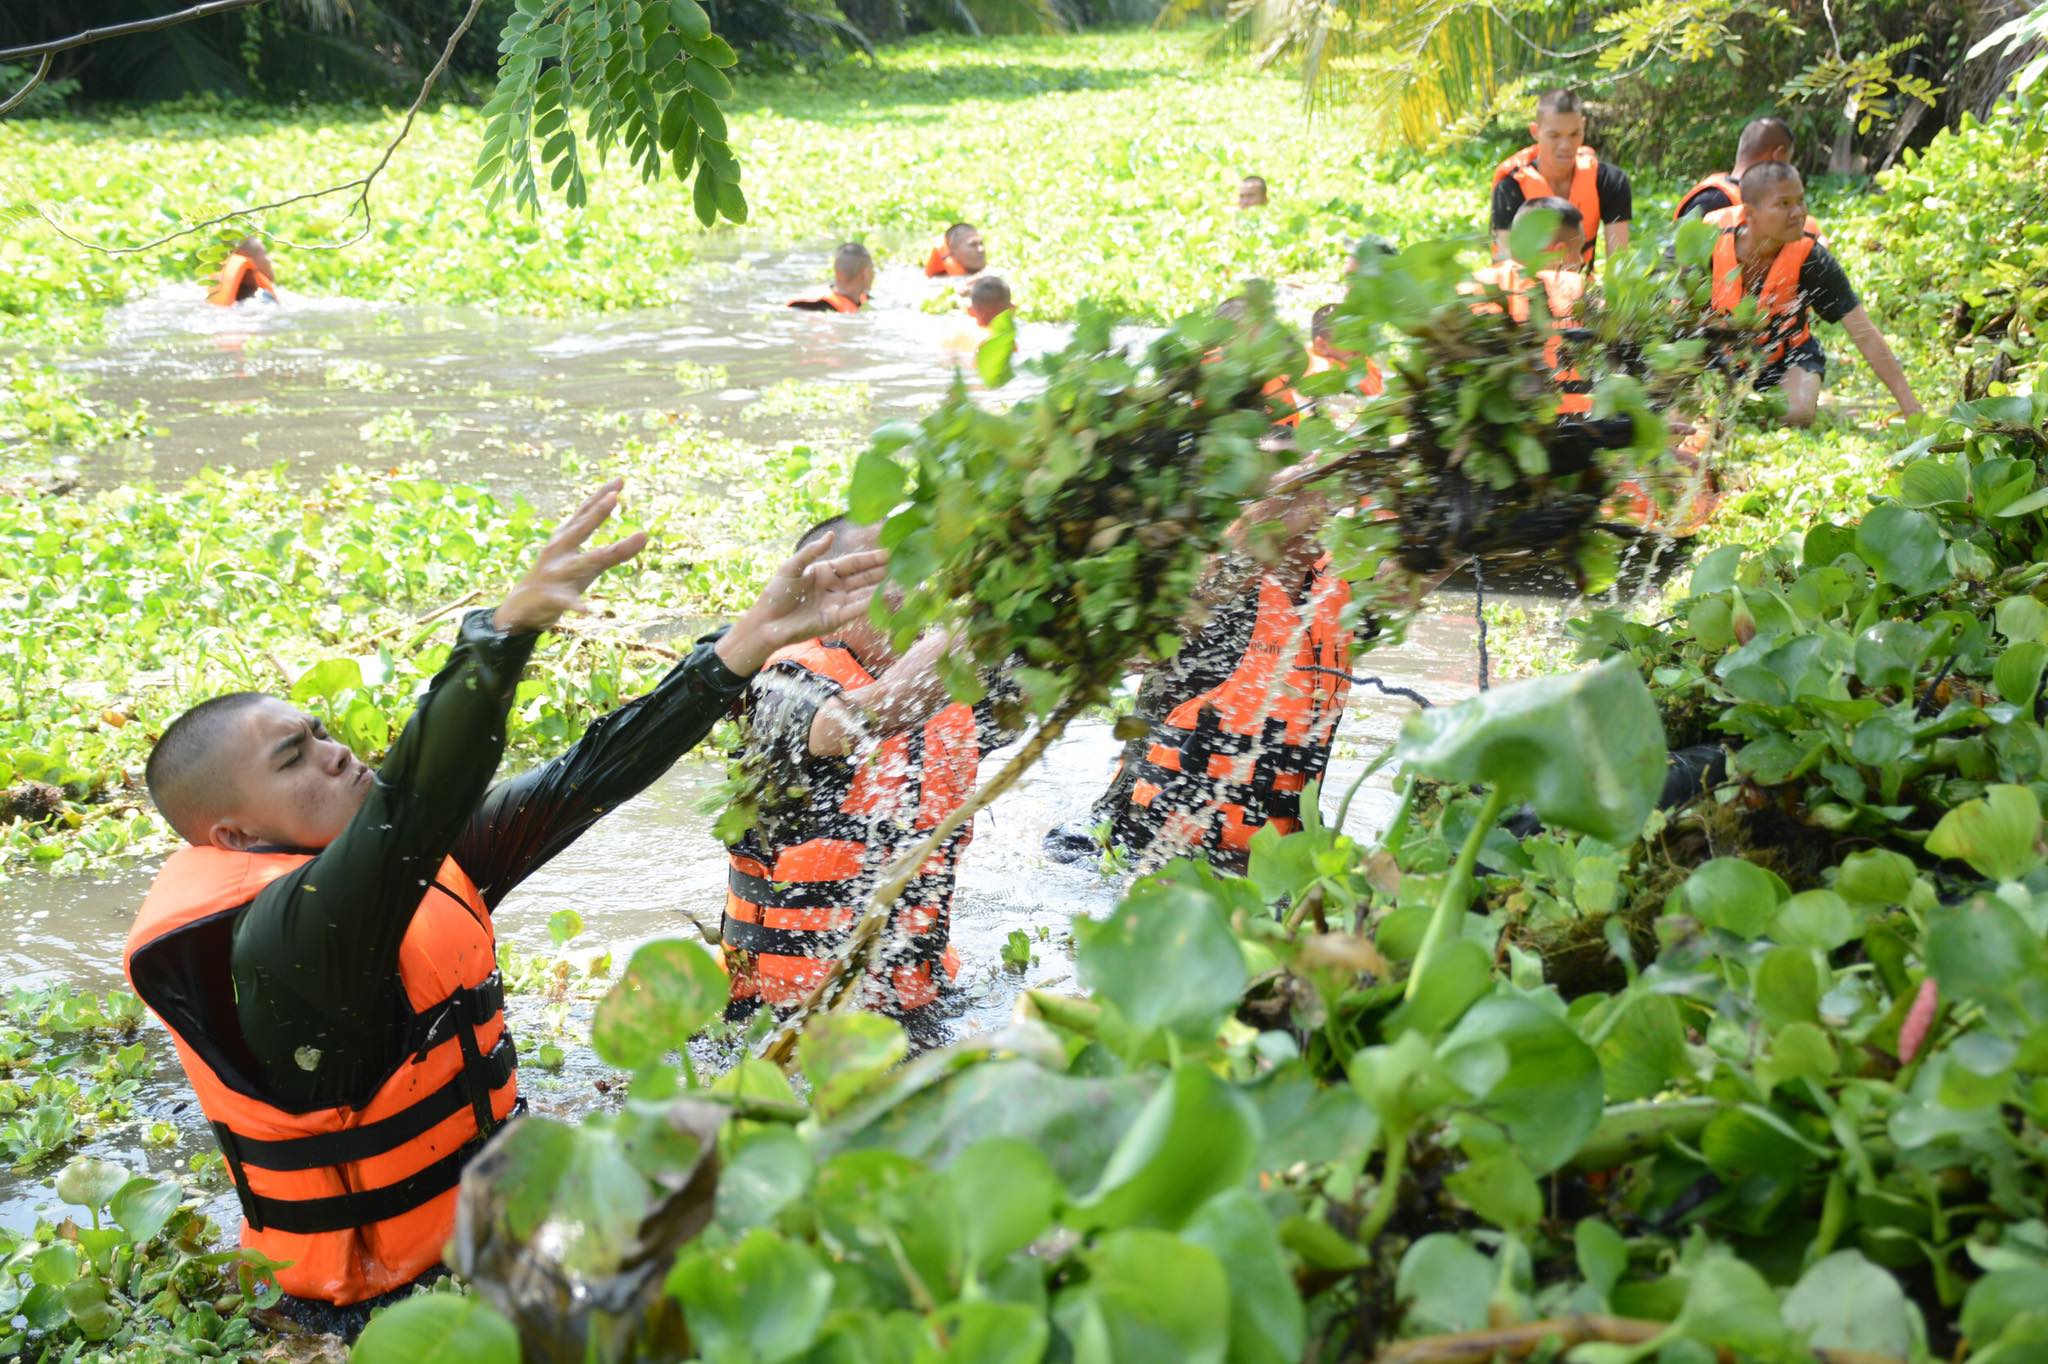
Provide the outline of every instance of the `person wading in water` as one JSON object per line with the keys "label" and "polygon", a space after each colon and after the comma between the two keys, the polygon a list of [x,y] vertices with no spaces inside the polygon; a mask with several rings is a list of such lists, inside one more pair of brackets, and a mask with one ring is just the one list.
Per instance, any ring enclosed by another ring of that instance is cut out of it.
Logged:
{"label": "person wading in water", "polygon": [[520,674],[540,633],[555,625],[600,574],[641,551],[644,532],[596,550],[582,547],[616,508],[621,484],[610,482],[566,519],[501,605],[465,616],[457,643],[379,769],[367,767],[311,717],[276,698],[248,691],[211,699],[172,722],[155,745],[146,772],[153,801],[187,843],[160,870],[129,936],[125,957],[130,983],[166,1026],[224,1155],[245,1215],[241,1244],[288,1265],[277,1274],[293,1308],[352,1335],[369,1312],[321,1313],[316,1304],[370,1305],[436,1267],[452,1228],[459,1172],[490,1130],[519,1110],[512,1039],[505,1030],[490,914],[513,888],[701,740],[775,651],[835,629],[862,613],[887,560],[879,551],[827,559],[830,535],[787,560],[736,624],[705,639],[648,694],[593,722],[575,746],[553,761],[492,787]]}

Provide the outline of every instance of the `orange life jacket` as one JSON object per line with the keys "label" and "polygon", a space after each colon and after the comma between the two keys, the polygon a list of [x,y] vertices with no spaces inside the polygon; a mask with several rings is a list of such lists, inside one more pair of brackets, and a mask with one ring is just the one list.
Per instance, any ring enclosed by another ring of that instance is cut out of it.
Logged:
{"label": "orange life jacket", "polygon": [[[1384,391],[1384,375],[1374,360],[1368,356],[1354,372],[1351,387],[1359,396],[1372,397],[1381,395]],[[1318,374],[1340,367],[1341,362],[1311,351],[1307,370],[1308,374]]]}
{"label": "orange life jacket", "polygon": [[829,289],[821,293],[792,299],[785,305],[790,308],[815,312],[834,311],[844,314],[857,312],[865,300],[857,301],[848,298],[834,290]]}
{"label": "orange life jacket", "polygon": [[1182,701],[1151,725],[1147,752],[1137,769],[1128,802],[1114,816],[1116,841],[1140,851],[1161,837],[1180,847],[1245,855],[1255,832],[1269,824],[1284,835],[1300,828],[1300,794],[1324,774],[1348,692],[1351,632],[1341,621],[1351,595],[1348,582],[1329,573],[1326,556],[1300,581],[1291,585],[1270,572],[1261,575],[1256,588],[1256,614],[1245,647],[1221,682]]}
{"label": "orange life jacket", "polygon": [[930,253],[925,264],[924,271],[926,277],[965,276],[971,273],[951,255],[948,245],[942,240]]}
{"label": "orange life jacket", "polygon": [[[1559,415],[1582,415],[1592,411],[1592,384],[1566,362],[1559,331],[1568,326],[1578,300],[1583,295],[1583,277],[1569,270],[1543,269],[1534,276],[1544,287],[1552,321],[1551,332],[1545,342],[1545,358],[1559,392],[1558,409]],[[1508,316],[1516,323],[1526,325],[1533,316],[1528,297],[1531,282],[1515,261],[1504,261],[1477,270],[1474,284],[1460,286],[1461,292],[1476,293],[1488,285],[1505,295]],[[1498,313],[1500,305],[1490,299],[1471,305],[1476,313]]]}
{"label": "orange life jacket", "polygon": [[1714,172],[1704,177],[1681,197],[1674,212],[1674,221],[1682,220],[1688,205],[1702,193],[1710,189],[1718,189],[1728,198],[1730,207],[1742,203],[1738,179],[1730,173]]}
{"label": "orange life jacket", "polygon": [[211,305],[231,307],[242,297],[245,283],[252,286],[251,292],[265,292],[276,298],[274,282],[248,257],[236,251],[223,263],[207,301]]}
{"label": "orange life jacket", "polygon": [[[817,760],[829,773],[810,794],[812,813],[800,819],[801,837],[782,843],[769,843],[760,827],[729,848],[729,888],[721,934],[735,1001],[756,998],[778,1005],[802,1001],[829,972],[882,869],[972,796],[979,757],[977,722],[970,708],[954,702],[917,728],[890,736],[866,759]],[[885,1000],[892,1007],[911,1010],[936,999],[935,962],[952,978],[959,963],[948,942],[956,862],[972,833],[964,828],[920,873],[892,913],[892,930],[908,947],[888,953]],[[814,639],[773,654],[768,667],[787,662],[850,693],[876,681],[845,644]]]}
{"label": "orange life jacket", "polygon": [[[1810,224],[1799,239],[1782,248],[1767,270],[1756,296],[1768,317],[1757,341],[1763,364],[1775,362],[1810,338],[1806,305],[1799,286],[1799,276],[1818,239]],[[1747,293],[1743,270],[1736,251],[1737,234],[1747,219],[1740,205],[1732,209],[1709,217],[1721,219],[1722,230],[1713,253],[1711,306],[1718,312],[1733,315]]]}
{"label": "orange life jacket", "polygon": [[[1597,242],[1603,222],[1597,184],[1598,159],[1594,149],[1582,144],[1576,153],[1573,177],[1566,198],[1580,211],[1583,220],[1584,242],[1582,257],[1583,268],[1589,274],[1594,270]],[[1539,147],[1532,145],[1497,164],[1493,176],[1494,184],[1512,176],[1528,201],[1555,196],[1555,191],[1536,165]]]}
{"label": "orange life jacket", "polygon": [[1307,400],[1292,387],[1290,379],[1286,376],[1275,376],[1262,387],[1261,394],[1269,400],[1268,408],[1281,414],[1273,418],[1274,425],[1292,428],[1299,426]]}
{"label": "orange life jacket", "polygon": [[230,964],[232,932],[239,915],[266,885],[310,860],[307,854],[240,852],[186,846],[171,856],[156,876],[126,942],[125,968],[132,987],[171,1032],[178,1058],[221,1147],[244,1211],[241,1245],[290,1264],[276,1275],[285,1292],[344,1305],[399,1288],[440,1262],[442,1247],[453,1229],[458,1177],[493,1125],[511,1115],[518,1103],[513,1040],[505,1028],[491,921],[472,882],[452,858],[442,863],[402,938],[397,969],[411,1018],[390,1072],[363,1105],[290,1111],[265,1098],[235,1008]]}

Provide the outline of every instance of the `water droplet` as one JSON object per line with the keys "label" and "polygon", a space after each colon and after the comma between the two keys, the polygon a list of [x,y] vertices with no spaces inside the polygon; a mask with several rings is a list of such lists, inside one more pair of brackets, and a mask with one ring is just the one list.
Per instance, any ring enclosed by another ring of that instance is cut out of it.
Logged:
{"label": "water droplet", "polygon": [[297,1065],[303,1070],[309,1073],[315,1071],[322,1057],[322,1050],[309,1046],[302,1046],[294,1051],[294,1059]]}

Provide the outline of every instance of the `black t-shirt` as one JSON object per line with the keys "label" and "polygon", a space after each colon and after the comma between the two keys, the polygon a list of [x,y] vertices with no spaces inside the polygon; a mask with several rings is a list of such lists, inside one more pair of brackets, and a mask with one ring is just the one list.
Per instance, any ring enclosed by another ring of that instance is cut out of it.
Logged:
{"label": "black t-shirt", "polygon": [[1822,243],[1815,242],[1799,273],[1800,301],[1826,322],[1836,323],[1859,306],[1860,301],[1841,264]]}
{"label": "black t-shirt", "polygon": [[1702,217],[1712,212],[1732,206],[1733,201],[1719,186],[1708,186],[1694,194],[1692,198],[1684,204],[1679,216],[1681,220]]}
{"label": "black t-shirt", "polygon": [[[1617,166],[1603,160],[1597,163],[1595,185],[1600,207],[1601,223],[1627,222],[1632,220],[1632,189],[1626,174]],[[1507,232],[1512,226],[1514,215],[1527,199],[1515,175],[1507,175],[1494,183],[1491,215],[1492,229]],[[1589,238],[1594,235],[1593,225],[1589,224],[1586,231]]]}

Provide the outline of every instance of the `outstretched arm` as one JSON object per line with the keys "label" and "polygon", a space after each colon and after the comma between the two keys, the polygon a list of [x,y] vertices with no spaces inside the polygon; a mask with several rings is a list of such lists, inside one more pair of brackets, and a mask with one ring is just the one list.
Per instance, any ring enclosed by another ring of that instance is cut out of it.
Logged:
{"label": "outstretched arm", "polygon": [[1839,320],[1859,351],[1897,401],[1902,413],[1909,416],[1922,411],[1900,364],[1881,331],[1869,317],[1865,308],[1859,304]]}
{"label": "outstretched arm", "polygon": [[784,562],[753,607],[728,630],[705,639],[650,692],[593,721],[576,744],[552,761],[499,784],[487,794],[454,850],[455,858],[476,883],[487,905],[494,907],[518,884],[575,840],[600,817],[649,786],[704,737],[744,691],[747,682],[772,653],[790,643],[835,630],[863,609],[886,565],[886,554],[872,552],[819,562],[831,542],[827,537]]}
{"label": "outstretched arm", "polygon": [[426,889],[461,835],[501,756],[508,711],[538,624],[552,624],[604,569],[636,553],[644,536],[588,553],[580,547],[616,505],[617,484],[601,490],[568,518],[497,612],[475,611],[465,618],[457,645],[388,754],[357,814],[341,835],[304,865],[267,885],[237,922],[231,957],[239,1017],[268,1097],[293,1107],[359,1103],[389,1069],[402,1010],[397,971],[399,947]]}
{"label": "outstretched arm", "polygon": [[1610,259],[1620,254],[1625,250],[1630,239],[1630,223],[1627,219],[1606,223],[1603,234],[1606,248]]}
{"label": "outstretched arm", "polygon": [[935,667],[955,643],[950,632],[934,631],[923,636],[874,683],[851,692],[843,692],[820,706],[810,726],[807,747],[812,756],[843,756],[854,751],[864,740],[892,735],[921,724],[949,704],[951,698]]}

